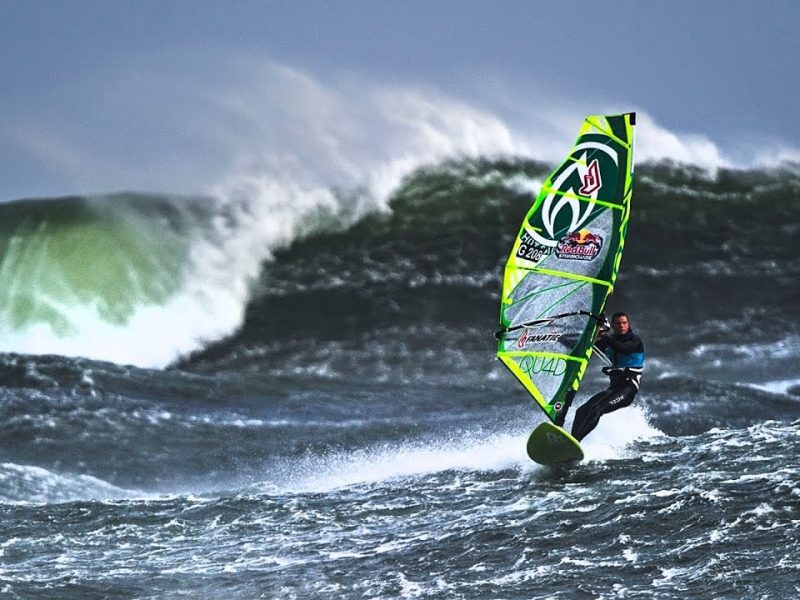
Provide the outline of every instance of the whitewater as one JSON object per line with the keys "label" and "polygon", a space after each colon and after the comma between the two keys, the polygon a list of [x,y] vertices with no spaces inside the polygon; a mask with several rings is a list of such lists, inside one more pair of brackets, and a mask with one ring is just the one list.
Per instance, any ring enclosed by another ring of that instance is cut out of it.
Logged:
{"label": "whitewater", "polygon": [[[568,148],[580,119],[549,119],[548,139],[518,133],[546,119],[535,115],[525,129],[461,101],[418,92],[374,89],[362,96],[278,69],[283,92],[270,106],[307,94],[316,104],[301,140],[288,122],[266,135],[269,142],[202,193],[126,192],[18,199],[0,204],[0,304],[2,308],[0,378],[0,596],[23,598],[794,598],[800,593],[800,415],[797,239],[800,220],[800,172],[792,161],[733,166],[707,139],[668,132],[645,114],[639,121],[632,214],[620,275],[608,309],[627,311],[648,352],[642,391],[631,408],[607,416],[585,442],[587,461],[566,469],[541,469],[525,456],[525,439],[542,416],[494,357],[502,265],[525,212],[553,164]],[[606,384],[597,364],[590,364],[577,403]],[[246,116],[252,107],[228,98]]]}

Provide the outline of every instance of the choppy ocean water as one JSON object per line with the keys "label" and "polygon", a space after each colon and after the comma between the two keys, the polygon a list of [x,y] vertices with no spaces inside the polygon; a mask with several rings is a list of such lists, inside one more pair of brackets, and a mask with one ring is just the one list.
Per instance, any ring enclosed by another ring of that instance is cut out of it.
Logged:
{"label": "choppy ocean water", "polygon": [[[212,305],[241,297],[217,272],[197,269],[204,259],[226,264],[214,245],[230,244],[242,216],[216,210],[211,200],[134,195],[21,201],[0,206],[5,354],[0,356],[0,593],[7,598],[688,598],[794,598],[800,594],[800,348],[798,262],[800,180],[795,169],[706,173],[670,164],[638,166],[631,221],[619,282],[608,309],[628,311],[647,348],[648,362],[642,390],[633,407],[606,417],[586,441],[587,461],[568,469],[540,469],[525,456],[525,438],[540,416],[494,357],[501,266],[530,200],[530,184],[547,176],[545,165],[521,161],[461,161],[421,170],[404,180],[386,211],[341,220],[323,214],[259,265],[257,286],[247,295],[242,327],[228,330],[199,309],[190,331],[170,329],[178,313],[193,313],[204,294]],[[92,359],[65,356],[70,341],[103,330],[86,344],[100,351]],[[596,364],[590,367],[578,403],[605,383]],[[22,342],[36,338],[50,353],[32,355]],[[181,356],[163,358],[167,344]]]}

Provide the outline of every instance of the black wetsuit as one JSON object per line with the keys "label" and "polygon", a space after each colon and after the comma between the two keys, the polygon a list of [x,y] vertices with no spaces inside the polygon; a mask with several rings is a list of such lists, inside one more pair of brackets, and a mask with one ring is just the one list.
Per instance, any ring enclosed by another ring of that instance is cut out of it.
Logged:
{"label": "black wetsuit", "polygon": [[606,334],[596,343],[596,347],[609,358],[613,366],[602,369],[610,377],[610,384],[607,389],[594,395],[576,411],[571,433],[576,439],[581,440],[596,427],[602,415],[630,405],[633,401],[638,391],[644,364],[644,349],[642,339],[630,329],[624,336]]}

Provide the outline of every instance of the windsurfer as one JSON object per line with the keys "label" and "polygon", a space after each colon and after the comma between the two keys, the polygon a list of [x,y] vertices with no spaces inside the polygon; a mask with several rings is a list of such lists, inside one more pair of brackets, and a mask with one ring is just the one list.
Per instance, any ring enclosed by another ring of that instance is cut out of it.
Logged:
{"label": "windsurfer", "polygon": [[593,396],[577,410],[571,433],[578,440],[585,438],[597,425],[601,416],[630,405],[637,394],[644,365],[644,348],[642,340],[630,327],[628,315],[623,312],[617,312],[612,316],[611,333],[604,327],[598,328],[598,338],[595,344],[596,348],[604,353],[612,365],[603,369],[610,379],[609,387]]}

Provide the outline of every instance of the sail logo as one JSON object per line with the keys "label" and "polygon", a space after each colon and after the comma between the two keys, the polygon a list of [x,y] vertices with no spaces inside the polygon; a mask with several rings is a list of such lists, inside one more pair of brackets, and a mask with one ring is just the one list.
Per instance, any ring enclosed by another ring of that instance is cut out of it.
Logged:
{"label": "sail logo", "polygon": [[606,144],[594,141],[585,141],[574,147],[571,164],[564,168],[550,185],[548,192],[541,204],[539,215],[542,227],[526,227],[526,231],[536,243],[547,248],[554,249],[562,243],[560,231],[577,232],[588,221],[596,206],[597,195],[603,184],[600,172],[600,161],[597,157],[589,163],[588,158],[590,154],[602,153],[601,157],[607,157],[617,169],[619,165],[619,157],[615,149]]}
{"label": "sail logo", "polygon": [[562,358],[547,356],[527,356],[520,362],[520,366],[529,376],[543,374],[557,377],[563,375],[567,369],[567,362]]}
{"label": "sail logo", "polygon": [[602,186],[602,180],[600,174],[599,164],[596,158],[589,166],[588,172],[583,175],[583,186],[579,189],[579,193],[587,196],[599,190]]}
{"label": "sail logo", "polygon": [[530,334],[528,328],[525,328],[523,334],[518,338],[517,343],[518,348],[523,349],[527,344],[550,342],[558,342],[561,338],[561,334],[556,332],[548,333],[544,333]]}
{"label": "sail logo", "polygon": [[603,245],[603,238],[599,233],[595,233],[586,229],[582,229],[579,231],[568,233],[558,244],[556,248],[556,255],[558,259],[589,261],[593,260],[598,256]]}

